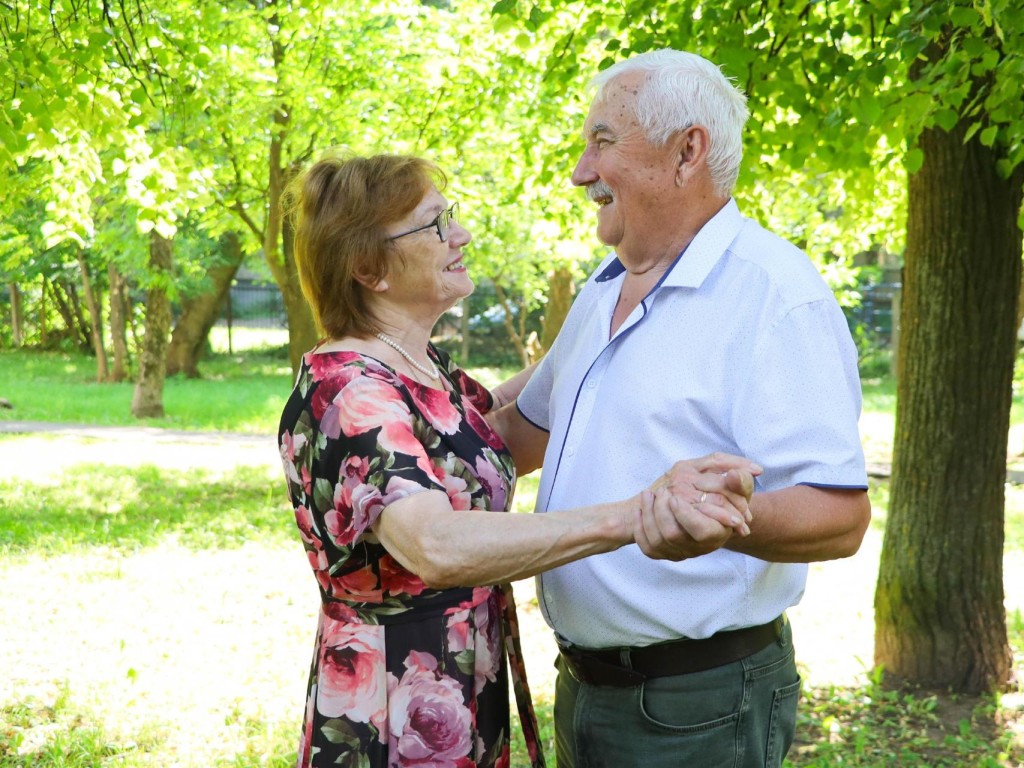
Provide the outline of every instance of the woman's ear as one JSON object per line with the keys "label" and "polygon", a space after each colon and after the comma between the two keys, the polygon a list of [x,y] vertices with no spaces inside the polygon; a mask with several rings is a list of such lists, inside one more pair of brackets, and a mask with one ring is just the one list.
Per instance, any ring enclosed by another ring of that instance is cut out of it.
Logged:
{"label": "woman's ear", "polygon": [[376,277],[363,274],[356,274],[354,279],[367,289],[373,292],[384,292],[388,290],[389,286],[385,277],[377,279]]}

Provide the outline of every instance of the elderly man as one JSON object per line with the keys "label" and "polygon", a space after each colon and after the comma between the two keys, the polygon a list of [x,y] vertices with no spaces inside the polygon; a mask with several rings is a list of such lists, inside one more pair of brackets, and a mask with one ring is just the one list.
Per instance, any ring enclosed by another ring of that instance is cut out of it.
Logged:
{"label": "elderly man", "polygon": [[744,456],[764,467],[749,503],[750,531],[726,526],[701,513],[730,490],[724,481],[720,494],[678,472],[639,510],[635,545],[563,566],[538,577],[538,599],[560,645],[555,710],[558,767],[779,766],[792,741],[800,685],[785,610],[801,600],[809,562],[855,554],[871,517],[859,430],[860,391],[856,354],[843,314],[806,254],[743,216],[731,196],[742,154],[741,132],[748,115],[744,96],[715,66],[697,55],[664,49],[635,56],[602,72],[584,130],[586,146],[571,178],[598,206],[597,237],[614,249],[582,289],[556,342],[517,399],[517,409],[502,413],[513,450],[521,455],[545,446],[537,512],[600,502],[650,482],[675,458],[722,452]]}

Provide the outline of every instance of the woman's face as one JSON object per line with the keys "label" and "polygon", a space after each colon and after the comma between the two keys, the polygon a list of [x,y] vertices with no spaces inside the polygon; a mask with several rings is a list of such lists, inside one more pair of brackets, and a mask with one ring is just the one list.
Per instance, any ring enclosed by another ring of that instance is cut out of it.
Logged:
{"label": "woman's face", "polygon": [[432,224],[451,205],[435,187],[431,187],[415,209],[403,219],[389,226],[388,230],[391,237],[405,233],[394,241],[403,258],[394,258],[384,279],[386,297],[408,311],[429,310],[439,316],[459,300],[471,294],[474,288],[463,261],[462,247],[470,242],[471,234],[455,220],[449,221],[447,241],[441,241],[437,227]]}

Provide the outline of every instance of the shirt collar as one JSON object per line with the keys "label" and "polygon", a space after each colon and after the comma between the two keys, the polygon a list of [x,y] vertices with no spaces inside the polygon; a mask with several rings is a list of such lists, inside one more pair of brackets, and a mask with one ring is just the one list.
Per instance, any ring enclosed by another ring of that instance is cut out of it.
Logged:
{"label": "shirt collar", "polygon": [[[658,284],[677,287],[698,287],[706,277],[737,236],[743,224],[743,218],[734,199],[730,198],[726,205],[702,227],[692,241],[679,255]],[[596,278],[596,282],[604,282],[618,278],[626,269],[616,255]]]}

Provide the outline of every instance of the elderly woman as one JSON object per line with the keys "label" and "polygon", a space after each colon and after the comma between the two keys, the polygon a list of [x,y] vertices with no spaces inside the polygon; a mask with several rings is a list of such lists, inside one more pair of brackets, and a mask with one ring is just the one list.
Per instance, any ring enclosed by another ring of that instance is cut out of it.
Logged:
{"label": "elderly woman", "polygon": [[[474,289],[461,250],[472,237],[458,222],[458,206],[444,198],[445,178],[436,166],[419,158],[387,155],[352,159],[329,157],[312,166],[292,187],[296,258],[302,288],[327,339],[306,355],[280,424],[279,442],[297,522],[322,600],[298,766],[508,766],[509,726],[506,653],[511,664],[526,744],[535,765],[543,764],[518,652],[510,582],[591,554],[610,551],[633,542],[638,521],[654,507],[650,493],[603,505],[541,515],[506,515],[518,469],[533,470],[540,457],[530,452],[514,457],[483,415],[517,395],[526,373],[497,388],[497,399],[429,342],[433,326],[442,314]],[[715,494],[731,526],[747,499],[731,497],[716,474],[703,490]]]}

